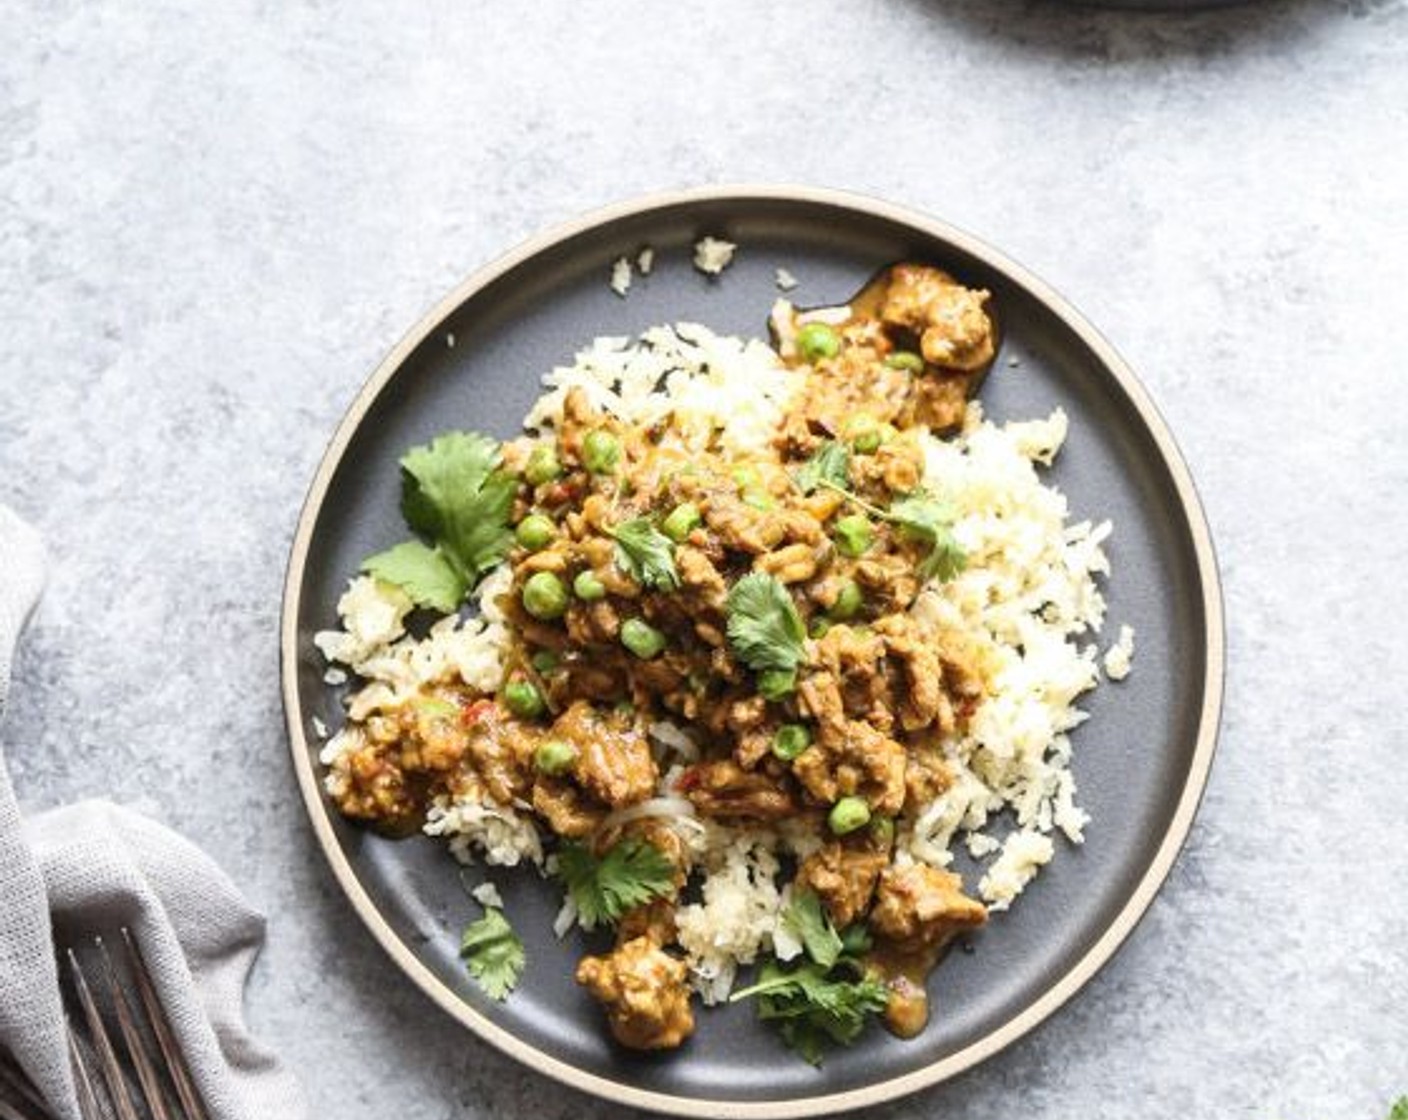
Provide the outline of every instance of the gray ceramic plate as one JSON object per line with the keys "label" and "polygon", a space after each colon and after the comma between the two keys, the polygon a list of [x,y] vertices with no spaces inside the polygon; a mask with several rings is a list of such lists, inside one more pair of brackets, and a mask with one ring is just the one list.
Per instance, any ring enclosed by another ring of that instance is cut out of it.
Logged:
{"label": "gray ceramic plate", "polygon": [[[532,241],[465,282],[397,345],[354,401],[317,472],[295,537],[285,594],[282,632],[283,684],[293,759],[314,828],[336,875],[358,912],[397,964],[437,1003],[481,1037],[548,1075],[619,1102],[690,1115],[783,1116],[836,1111],[885,1100],[951,1076],[1019,1038],[1072,996],[1123,942],[1161,884],[1187,833],[1211,763],[1220,706],[1223,654],[1219,588],[1208,532],[1186,469],[1145,392],[1106,342],[1049,288],[986,246],[936,221],[861,197],[794,188],[718,188],[648,198],[590,216]],[[479,912],[464,894],[457,866],[439,844],[422,837],[394,843],[350,826],[331,810],[319,788],[313,716],[335,727],[343,717],[310,638],[335,620],[335,601],[362,557],[405,536],[398,509],[398,456],[408,447],[454,425],[510,436],[538,391],[538,376],[598,334],[631,334],[655,323],[691,319],[728,333],[763,335],[778,265],[799,277],[796,303],[843,301],[882,265],[903,259],[928,260],[993,293],[1005,327],[1004,349],[983,393],[988,414],[998,419],[1043,416],[1059,404],[1071,417],[1071,436],[1049,478],[1069,495],[1075,516],[1114,519],[1109,622],[1133,624],[1139,637],[1134,674],[1089,696],[1090,722],[1076,732],[1075,772],[1092,822],[1084,848],[1067,847],[1013,909],[940,966],[931,981],[936,1013],[922,1037],[903,1043],[877,1029],[817,1070],[796,1060],[744,1005],[700,1013],[697,1037],[671,1056],[639,1056],[611,1046],[597,1007],[571,981],[581,944],[556,944],[549,929],[558,898],[534,876],[493,872],[532,960],[522,986],[504,1005],[485,1000],[455,957],[460,929]],[[645,245],[656,249],[656,268],[621,300],[607,286],[610,262]],[[690,245],[704,233],[738,242],[735,263],[717,280],[691,268]]]}

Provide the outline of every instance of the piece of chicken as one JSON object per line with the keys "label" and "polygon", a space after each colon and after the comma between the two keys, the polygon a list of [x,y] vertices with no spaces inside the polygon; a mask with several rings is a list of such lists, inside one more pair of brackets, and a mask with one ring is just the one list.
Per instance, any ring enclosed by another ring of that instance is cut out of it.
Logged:
{"label": "piece of chicken", "polygon": [[650,936],[641,936],[625,942],[605,956],[588,956],[577,965],[576,978],[604,1007],[613,1036],[627,1048],[649,1050],[676,1048],[693,1033],[694,1025],[687,984],[687,968],[684,962],[663,951]]}
{"label": "piece of chicken", "polygon": [[986,290],[966,288],[940,269],[914,264],[899,264],[890,269],[888,290],[879,315],[885,323],[907,328],[919,335],[924,360],[945,369],[969,372],[979,370],[992,362],[996,350],[995,330],[985,307],[991,295]]}
{"label": "piece of chicken", "polygon": [[874,933],[908,952],[937,948],[961,931],[978,927],[987,921],[987,911],[983,904],[963,894],[961,877],[957,874],[920,864],[885,868],[880,877],[868,923]]}
{"label": "piece of chicken", "polygon": [[803,861],[797,873],[796,882],[815,891],[837,929],[848,926],[863,916],[870,903],[879,874],[889,861],[889,848],[876,845],[868,835],[858,837],[848,837],[845,841],[832,840]]}

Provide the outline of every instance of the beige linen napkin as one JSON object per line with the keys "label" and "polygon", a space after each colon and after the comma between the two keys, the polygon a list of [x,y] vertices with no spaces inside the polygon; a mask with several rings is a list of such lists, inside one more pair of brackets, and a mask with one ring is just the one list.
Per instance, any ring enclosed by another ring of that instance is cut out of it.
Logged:
{"label": "beige linen napkin", "polygon": [[[136,937],[210,1115],[219,1120],[296,1120],[306,1114],[295,1081],[249,1036],[242,1010],[244,984],[264,938],[265,919],[244,900],[231,880],[199,849],[154,821],[110,802],[90,801],[21,818],[0,743],[0,1044],[12,1052],[60,1118],[80,1120],[67,1057],[52,926],[101,932],[126,924]],[[0,722],[8,695],[12,654],[43,583],[43,552],[32,529],[0,505]]]}

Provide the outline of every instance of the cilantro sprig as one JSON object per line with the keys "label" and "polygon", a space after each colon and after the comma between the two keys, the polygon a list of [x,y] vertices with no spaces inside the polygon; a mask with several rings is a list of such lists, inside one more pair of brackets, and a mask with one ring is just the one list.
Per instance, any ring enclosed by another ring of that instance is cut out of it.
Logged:
{"label": "cilantro sprig", "polygon": [[888,999],[885,985],[846,959],[831,969],[811,959],[788,971],[773,961],[761,967],[756,984],[732,994],[730,1002],[755,997],[760,1020],[775,1022],[785,1043],[811,1065],[819,1065],[828,1044],[846,1045],[854,1041],[868,1025],[870,1015],[884,1010]]}
{"label": "cilantro sprig", "polygon": [[817,485],[833,490],[877,519],[896,525],[906,536],[928,546],[928,552],[919,565],[920,575],[925,579],[937,578],[945,582],[957,576],[966,566],[967,556],[951,531],[957,515],[951,506],[922,490],[917,490],[897,500],[887,510],[866,501],[848,489],[825,478],[820,478]]}
{"label": "cilantro sprig", "polygon": [[673,590],[681,584],[674,562],[673,542],[646,517],[638,517],[619,524],[609,531],[616,543],[615,558],[618,566],[644,587],[659,590]]}
{"label": "cilantro sprig", "polygon": [[785,585],[769,573],[753,572],[740,579],[730,590],[727,597],[727,636],[734,654],[751,669],[758,673],[794,671],[805,657],[804,641],[805,631],[795,604]]}
{"label": "cilantro sprig", "polygon": [[628,910],[673,892],[675,887],[675,869],[667,857],[654,844],[630,836],[614,845],[599,858],[587,846],[577,843],[565,843],[557,854],[557,875],[565,885],[577,911],[579,924],[586,930],[617,922]]}
{"label": "cilantro sprig", "polygon": [[838,933],[828,917],[817,894],[809,888],[794,886],[788,907],[781,915],[782,924],[801,941],[807,957],[790,970],[774,960],[762,966],[754,984],[731,995],[730,1002],[756,998],[759,1019],[776,1023],[784,1043],[812,1065],[820,1065],[826,1046],[850,1044],[863,1032],[871,1015],[884,1010],[889,999],[886,987],[859,958],[872,947],[865,925],[857,923]]}
{"label": "cilantro sprig", "polygon": [[523,944],[500,910],[486,906],[484,916],[467,927],[462,936],[460,954],[470,974],[490,998],[501,1002],[516,986],[527,963]]}
{"label": "cilantro sprig", "polygon": [[793,476],[794,482],[803,494],[810,495],[824,482],[836,487],[845,487],[849,480],[850,452],[846,445],[837,441],[830,440],[823,443]]}
{"label": "cilantro sprig", "polygon": [[480,577],[504,558],[511,543],[510,513],[517,486],[516,477],[501,468],[501,444],[480,432],[448,432],[409,450],[401,460],[403,479],[401,510],[407,523],[420,536],[365,559],[361,570],[403,588],[417,605],[448,613],[455,610]]}

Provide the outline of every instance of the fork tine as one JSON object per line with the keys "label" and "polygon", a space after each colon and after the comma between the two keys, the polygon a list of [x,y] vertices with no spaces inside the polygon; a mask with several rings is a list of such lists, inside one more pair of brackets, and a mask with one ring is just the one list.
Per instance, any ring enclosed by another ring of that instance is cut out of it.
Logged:
{"label": "fork tine", "polygon": [[106,981],[113,998],[115,1014],[148,1108],[153,1115],[153,1120],[173,1120],[167,1108],[167,1099],[149,1055],[126,995],[118,980],[107,945],[101,938],[95,938],[100,953]]}
{"label": "fork tine", "polygon": [[99,1107],[91,1075],[71,1023],[65,1021],[65,1027],[71,1064],[75,1075],[75,1085],[81,1114],[84,1120],[102,1120],[103,1115]]}
{"label": "fork tine", "polygon": [[70,948],[67,953],[75,983],[75,990],[89,1029],[93,1044],[98,1054],[100,1068],[112,1102],[120,1120],[140,1120],[131,1099],[112,1043],[75,954]]}
{"label": "fork tine", "polygon": [[173,1031],[162,1007],[141,952],[129,930],[125,926],[120,932],[142,1004],[145,1008],[178,1098],[188,1120],[206,1120],[206,1114],[182,1056]]}
{"label": "fork tine", "polygon": [[25,1083],[21,1080],[12,1076],[6,1068],[6,1063],[0,1059],[0,1120],[50,1120],[50,1114],[30,1093]]}
{"label": "fork tine", "polygon": [[9,1103],[4,1096],[0,1096],[0,1120],[38,1120],[38,1114],[20,1111],[19,1105]]}
{"label": "fork tine", "polygon": [[[23,1070],[8,1051],[0,1048],[0,1089],[5,1094],[0,1096],[0,1107],[10,1109],[12,1113],[25,1108],[30,1113],[18,1112],[19,1117],[25,1118],[32,1114],[35,1119],[48,1118],[50,1114],[46,1105],[32,1085]],[[0,1111],[0,1117],[4,1117],[4,1113]]]}

